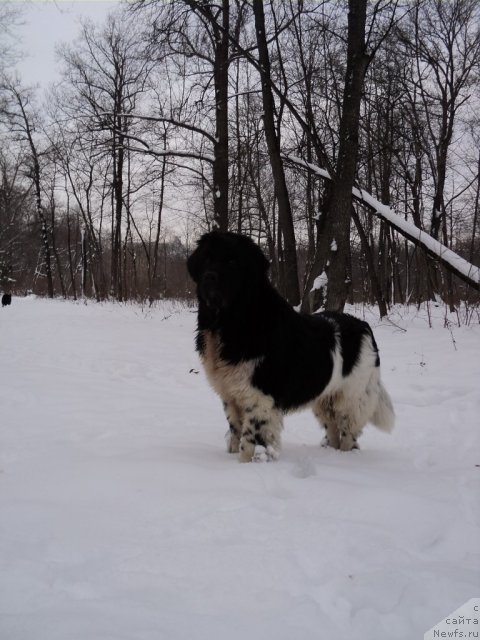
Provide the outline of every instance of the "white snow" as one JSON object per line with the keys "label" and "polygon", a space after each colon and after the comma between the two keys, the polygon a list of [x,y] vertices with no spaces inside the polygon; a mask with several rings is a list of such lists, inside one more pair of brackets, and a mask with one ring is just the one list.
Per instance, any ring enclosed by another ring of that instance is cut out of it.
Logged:
{"label": "white snow", "polygon": [[443,309],[432,307],[434,328],[430,330],[426,313],[399,309],[380,325],[374,312],[367,313],[381,350],[384,381],[394,401],[398,424],[390,436],[368,427],[358,452],[342,453],[320,448],[321,433],[309,412],[287,417],[283,453],[279,462],[243,465],[226,453],[223,438],[226,428],[220,401],[208,387],[193,347],[195,319],[193,310],[166,303],[151,311],[133,306],[13,298],[12,305],[0,311],[0,638],[7,640],[268,640],[366,640],[415,639],[479,592],[479,432],[480,326],[443,328]]}
{"label": "white snow", "polygon": [[316,290],[319,290],[328,285],[328,277],[324,271],[320,274],[320,275],[316,277],[313,283],[311,291],[312,292]]}

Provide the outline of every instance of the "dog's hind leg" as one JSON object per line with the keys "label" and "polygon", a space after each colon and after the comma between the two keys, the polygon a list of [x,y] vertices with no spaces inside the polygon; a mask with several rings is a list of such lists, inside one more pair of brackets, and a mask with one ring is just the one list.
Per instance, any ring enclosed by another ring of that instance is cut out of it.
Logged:
{"label": "dog's hind leg", "polygon": [[281,451],[281,433],[283,426],[283,417],[281,412],[272,408],[271,403],[268,407],[259,402],[251,406],[247,407],[244,412],[242,435],[240,441],[240,462],[251,462],[255,457],[255,447],[257,444],[264,447],[266,451],[267,460],[277,460]]}
{"label": "dog's hind leg", "polygon": [[339,447],[341,451],[350,451],[353,449],[358,449],[357,438],[361,433],[362,428],[357,428],[351,421],[348,415],[342,415],[339,420],[340,431],[341,439]]}
{"label": "dog's hind leg", "polygon": [[338,417],[334,409],[334,397],[327,397],[316,401],[313,407],[313,412],[321,427],[325,428],[326,434],[324,439],[322,442],[322,446],[336,449],[340,449],[341,436],[340,431],[337,425]]}
{"label": "dog's hind leg", "polygon": [[322,446],[329,447],[336,449],[340,449],[340,433],[335,422],[329,420],[329,423],[324,425],[326,433],[325,437],[322,443]]}

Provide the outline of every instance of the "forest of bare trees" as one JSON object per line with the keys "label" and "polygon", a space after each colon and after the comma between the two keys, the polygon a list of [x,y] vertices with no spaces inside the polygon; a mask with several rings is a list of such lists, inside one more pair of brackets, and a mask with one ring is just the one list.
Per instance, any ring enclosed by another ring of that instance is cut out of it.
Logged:
{"label": "forest of bare trees", "polygon": [[[376,303],[382,316],[393,305],[442,299],[452,312],[461,301],[480,302],[480,3],[476,0],[200,0],[133,0],[111,14],[103,24],[84,22],[75,41],[58,45],[62,78],[45,92],[26,86],[12,70],[15,53],[7,36],[0,43],[0,291],[64,297],[151,301],[164,297],[190,297],[193,293],[184,262],[200,232],[213,229],[239,231],[254,237],[270,258],[272,280],[289,301],[307,311],[323,307],[341,310],[346,302]],[[0,33],[14,33],[17,15],[10,3],[0,5]],[[382,213],[388,208],[397,218]]]}

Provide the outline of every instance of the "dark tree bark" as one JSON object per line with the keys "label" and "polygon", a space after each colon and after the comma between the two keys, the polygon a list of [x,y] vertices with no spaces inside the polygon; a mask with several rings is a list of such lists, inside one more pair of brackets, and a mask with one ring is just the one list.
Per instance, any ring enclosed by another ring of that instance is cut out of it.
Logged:
{"label": "dark tree bark", "polygon": [[221,0],[221,7],[209,3],[202,0],[183,0],[190,8],[210,24],[213,47],[213,79],[215,91],[215,124],[216,130],[214,146],[213,181],[214,226],[221,231],[227,231],[229,227],[229,148],[228,85],[230,29],[230,0]]}
{"label": "dark tree bark", "polygon": [[349,0],[347,60],[345,81],[339,133],[339,148],[329,205],[329,217],[332,242],[330,246],[326,308],[330,310],[343,311],[350,283],[347,277],[347,269],[350,251],[350,231],[352,204],[352,189],[355,180],[359,143],[359,127],[360,109],[365,75],[370,59],[366,52],[365,35],[367,0]]}
{"label": "dark tree bark", "polygon": [[40,231],[44,258],[47,283],[48,296],[53,299],[54,293],[52,266],[52,255],[49,236],[49,230],[47,220],[42,203],[41,180],[41,172],[39,154],[34,140],[32,126],[26,108],[25,98],[14,86],[9,87],[19,110],[20,126],[26,139],[31,155],[31,166],[35,197],[35,206],[36,212],[40,226]]}
{"label": "dark tree bark", "polygon": [[275,194],[278,207],[279,224],[283,240],[285,288],[285,296],[292,305],[299,305],[300,295],[295,236],[292,213],[278,137],[276,132],[275,121],[275,108],[270,77],[270,60],[265,30],[265,21],[263,0],[253,0],[253,7],[261,77],[265,134],[275,190]]}
{"label": "dark tree bark", "polygon": [[371,247],[358,215],[354,207],[352,207],[352,216],[360,238],[361,244],[367,264],[372,290],[379,308],[379,313],[381,318],[387,315],[387,304],[375,267],[375,263]]}
{"label": "dark tree bark", "polygon": [[220,231],[227,231],[229,224],[229,145],[228,90],[229,48],[229,0],[222,0],[222,29],[215,29],[215,34],[217,45],[215,50],[214,69],[215,97],[216,131],[216,140],[214,151],[213,179],[215,192],[214,197],[214,221]]}
{"label": "dark tree bark", "polygon": [[165,188],[166,160],[164,157],[162,165],[159,199],[157,210],[158,211],[156,223],[156,230],[153,251],[153,269],[149,266],[149,296],[150,304],[152,304],[154,299],[153,294],[155,290],[155,295],[158,295],[159,287],[157,287],[159,255],[160,234],[161,230]]}
{"label": "dark tree bark", "polygon": [[[111,295],[120,301],[123,299],[122,284],[122,237],[123,201],[123,178],[124,156],[124,137],[114,132],[113,136],[112,153],[113,179],[112,177],[112,246],[111,269]],[[118,122],[118,130],[121,131],[121,115],[115,118]]]}

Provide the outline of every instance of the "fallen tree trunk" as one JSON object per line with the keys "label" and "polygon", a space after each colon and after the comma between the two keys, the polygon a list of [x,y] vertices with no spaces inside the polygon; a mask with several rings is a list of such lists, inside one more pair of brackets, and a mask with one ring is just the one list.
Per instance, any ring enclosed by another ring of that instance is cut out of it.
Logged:
{"label": "fallen tree trunk", "polygon": [[[410,222],[404,219],[389,207],[380,202],[364,190],[354,187],[352,193],[355,200],[370,208],[375,215],[383,220],[390,226],[396,230],[410,242],[419,247],[453,274],[475,290],[480,291],[480,268],[470,263],[424,231],[420,229]],[[294,156],[283,154],[285,161],[301,167],[327,180],[332,179],[328,171]]]}

